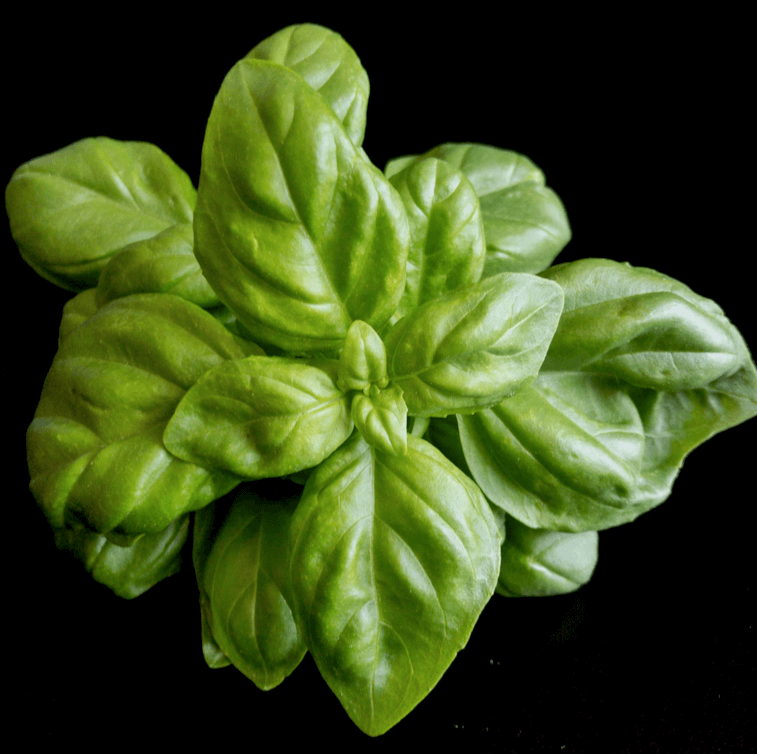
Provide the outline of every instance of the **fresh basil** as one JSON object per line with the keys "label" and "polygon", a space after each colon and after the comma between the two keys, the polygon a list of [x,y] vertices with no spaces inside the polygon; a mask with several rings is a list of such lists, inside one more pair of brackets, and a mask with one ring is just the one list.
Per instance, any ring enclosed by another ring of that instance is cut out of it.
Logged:
{"label": "fresh basil", "polygon": [[571,238],[571,231],[563,204],[555,192],[546,186],[544,174],[533,162],[523,155],[510,151],[479,144],[450,144],[441,145],[418,157],[405,157],[390,161],[384,172],[391,178],[408,169],[415,161],[433,158],[446,161],[466,175],[479,198],[486,242],[486,259],[483,273],[485,277],[503,272],[522,272],[537,273],[547,268]]}
{"label": "fresh basil", "polygon": [[185,173],[153,144],[88,138],[20,166],[5,192],[11,230],[24,259],[46,279],[75,292],[60,317],[58,348],[26,436],[30,487],[61,549],[74,553],[94,579],[130,599],[177,571],[191,524],[202,653],[211,669],[233,665],[260,689],[273,689],[292,673],[307,652],[351,719],[368,735],[381,735],[401,720],[432,690],[463,646],[491,597],[564,595],[589,582],[597,563],[599,531],[630,522],[666,499],[687,455],[710,436],[757,415],[757,370],[743,338],[718,305],[665,274],[604,259],[586,259],[550,266],[572,235],[564,207],[537,166],[522,154],[481,144],[453,143],[390,162],[382,174],[363,148],[369,81],[357,54],[339,34],[314,23],[288,26],[255,46],[224,78],[206,124],[197,194]]}
{"label": "fresh basil", "polygon": [[566,531],[600,530],[630,521],[667,499],[685,456],[710,436],[757,415],[757,372],[742,338],[713,302],[698,296],[680,283],[657,273],[605,260],[584,260],[551,268],[543,275],[563,284],[566,307],[539,376],[527,389],[491,408],[459,419],[462,444],[472,475],[491,500],[528,526]]}
{"label": "fresh basil", "polygon": [[182,397],[204,372],[225,360],[242,358],[247,354],[229,332],[205,311],[173,295],[141,294],[113,301],[64,339],[49,371],[27,439],[31,489],[53,527],[79,523],[114,540],[129,540],[160,531],[181,514],[204,506],[239,483],[236,477],[180,460],[163,447],[162,433]]}
{"label": "fresh basil", "polygon": [[253,356],[219,364],[202,376],[177,405],[165,431],[164,438],[166,446],[175,456],[208,468],[219,468],[246,479],[255,479],[288,475],[313,466],[323,460],[349,436],[353,428],[347,397],[336,386],[336,362],[325,361],[318,365],[278,357]]}
{"label": "fresh basil", "polygon": [[289,584],[289,532],[298,497],[269,499],[251,483],[245,483],[223,500],[201,509],[195,517],[194,557],[204,623],[208,635],[203,643],[206,659],[210,667],[219,667],[232,663],[261,689],[270,689],[281,683],[296,667],[307,651],[293,613],[293,598]]}
{"label": "fresh basil", "polygon": [[380,735],[402,718],[430,691],[459,650],[465,646],[476,619],[494,591],[500,564],[500,533],[494,516],[477,486],[429,444],[410,435],[405,455],[385,454],[368,446],[357,434],[310,475],[293,518],[291,576],[297,612],[307,644],[321,672],[353,721],[369,735]]}
{"label": "fresh basil", "polygon": [[220,306],[221,302],[205,280],[193,252],[193,231],[191,223],[181,223],[173,226],[150,238],[127,246],[111,258],[101,273],[97,287],[97,301],[99,306],[117,298],[137,293],[172,293],[207,309]]}
{"label": "fresh basil", "polygon": [[83,528],[55,529],[55,543],[58,548],[71,554],[82,563],[94,580],[108,587],[116,594],[125,599],[132,599],[140,595],[165,578],[178,573],[182,562],[181,551],[188,537],[190,526],[190,516],[186,514],[173,521],[165,530],[145,535],[129,546],[120,546],[109,541],[106,537]]}
{"label": "fresh basil", "polygon": [[472,413],[518,391],[536,377],[559,319],[563,298],[559,286],[531,275],[512,273],[503,273],[438,297],[420,306],[398,322],[386,335],[388,373],[391,380],[402,388],[409,414],[421,416],[445,416],[451,413]]}
{"label": "fresh basil", "polygon": [[[408,220],[399,196],[383,176],[352,143],[331,108],[297,73],[276,63],[247,58],[237,63],[224,80],[211,112],[205,138],[195,223],[195,252],[207,281],[256,341],[296,352],[338,352],[353,320],[363,320],[377,330],[390,319],[403,293],[408,241]],[[244,162],[234,158],[244,153]]]}
{"label": "fresh basil", "polygon": [[27,162],[16,170],[6,190],[6,206],[13,236],[25,261],[45,278],[66,289],[76,291],[96,286],[100,273],[112,255],[131,243],[149,238],[178,223],[192,223],[196,193],[188,176],[170,158],[154,145],[141,142],[123,142],[103,137],[84,139],[52,153]]}

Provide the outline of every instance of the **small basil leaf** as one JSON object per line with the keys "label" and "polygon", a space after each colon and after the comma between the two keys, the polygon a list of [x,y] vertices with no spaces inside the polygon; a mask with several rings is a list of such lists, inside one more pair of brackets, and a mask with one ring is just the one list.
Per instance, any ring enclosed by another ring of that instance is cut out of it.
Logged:
{"label": "small basil leaf", "polygon": [[81,292],[67,301],[63,308],[62,316],[59,328],[58,345],[60,345],[66,337],[96,313],[99,307],[96,302],[96,289],[92,288]]}
{"label": "small basil leaf", "polygon": [[596,566],[598,555],[598,535],[596,531],[569,533],[529,528],[512,517],[506,516],[506,538],[502,546],[502,561],[496,592],[506,597],[537,596],[549,596],[573,592],[590,580]]}
{"label": "small basil leaf", "polygon": [[541,275],[560,284],[565,293],[565,308],[543,366],[544,371],[585,371],[614,375],[633,385],[672,391],[705,386],[717,378],[734,372],[741,366],[744,356],[738,333],[715,304],[699,296],[680,283],[653,271],[607,260],[587,259],[550,268]]}
{"label": "small basil leaf", "polygon": [[188,176],[160,149],[149,143],[121,141],[99,137],[83,139],[52,153],[30,160],[15,171],[6,189],[6,205],[12,234],[25,261],[45,278],[66,289],[78,291],[96,286],[101,272],[111,256],[127,245],[151,237],[177,223],[192,223],[196,193]]}
{"label": "small basil leaf", "polygon": [[348,398],[336,386],[337,361],[312,362],[278,357],[253,356],[221,364],[208,371],[184,396],[167,425],[164,436],[165,445],[175,456],[208,468],[218,468],[247,479],[259,479],[286,475],[317,465],[345,441],[353,429]]}
{"label": "small basil leaf", "polygon": [[429,444],[410,435],[406,456],[384,454],[371,448],[356,434],[313,472],[306,485],[292,522],[292,557],[290,571],[297,612],[309,648],[320,671],[352,719],[367,735],[380,735],[409,713],[430,691],[468,639],[475,622],[494,591],[500,564],[500,534],[496,520],[478,487]]}
{"label": "small basil leaf", "polygon": [[558,285],[544,286],[537,276],[514,273],[505,273],[462,288],[423,304],[397,323],[385,336],[390,380],[402,387],[409,414],[424,416],[445,416],[452,413],[469,413],[497,403],[527,385],[538,372],[562,311],[562,292]]}
{"label": "small basil leaf", "polygon": [[487,251],[483,277],[506,272],[520,272],[537,273],[547,268],[572,237],[565,209],[556,193],[546,186],[543,172],[526,157],[515,152],[479,144],[457,144],[449,143],[436,147],[420,157],[405,157],[389,162],[385,173],[390,178],[407,167],[411,161],[431,157],[446,161],[463,172],[471,182],[478,196],[483,220]]}
{"label": "small basil leaf", "polygon": [[367,443],[386,453],[395,454],[404,454],[407,449],[407,407],[402,397],[402,389],[395,385],[385,389],[372,391],[367,394],[358,393],[353,396],[351,407],[351,416],[356,427]]}
{"label": "small basil leaf", "polygon": [[238,341],[208,313],[183,299],[165,294],[139,294],[111,302],[64,339],[46,378],[39,403],[26,437],[32,491],[53,528],[79,523],[112,539],[160,531],[185,512],[202,507],[237,484],[239,479],[179,460],[166,451],[162,441],[163,430],[184,394],[205,371],[225,360],[245,357],[246,353]]}
{"label": "small basil leaf", "polygon": [[362,144],[366,123],[366,112],[369,93],[369,82],[367,74],[355,52],[340,35],[324,27],[313,24],[299,24],[286,27],[259,43],[246,57],[271,61],[292,69],[320,94],[342,123],[348,136],[357,147]]}
{"label": "small basil leaf", "polygon": [[476,193],[470,182],[462,172],[446,162],[433,158],[416,161],[390,179],[392,184],[398,191],[407,209],[410,232],[406,287],[395,317],[399,319],[420,304],[433,299],[442,294],[480,279],[486,254],[483,222]]}
{"label": "small basil leaf", "polygon": [[204,508],[195,515],[201,520],[211,515],[212,520],[200,523],[204,530],[197,548],[196,571],[207,632],[205,654],[211,667],[219,667],[219,652],[262,690],[268,690],[278,685],[294,670],[307,651],[292,612],[293,600],[289,583],[289,528],[298,497],[267,499],[264,490],[248,483],[240,486],[225,499],[214,504],[207,515]]}
{"label": "small basil leaf", "polygon": [[257,341],[295,352],[338,352],[353,320],[360,319],[377,329],[387,322],[398,305],[404,286],[408,239],[407,217],[400,198],[385,178],[352,143],[328,104],[293,71],[271,62],[249,59],[240,61],[225,78],[211,112],[203,146],[202,165],[195,222],[195,254],[211,286]]}
{"label": "small basil leaf", "polygon": [[105,537],[82,528],[68,529],[57,529],[54,534],[56,546],[61,550],[69,552],[80,561],[96,581],[105,585],[122,598],[131,599],[140,595],[162,580],[178,572],[182,561],[180,553],[188,537],[189,525],[189,514],[180,517],[162,531],[142,536],[130,546],[119,546],[108,541]]}
{"label": "small basil leaf", "polygon": [[384,344],[379,335],[366,323],[356,319],[349,328],[339,360],[339,368],[337,384],[341,390],[345,392],[367,388],[370,384],[375,383],[381,388],[385,387],[387,383],[386,362],[386,353]]}
{"label": "small basil leaf", "polygon": [[203,276],[193,252],[193,230],[190,222],[172,226],[150,238],[129,245],[113,256],[102,271],[97,287],[97,301],[99,307],[114,299],[137,293],[173,293],[205,309],[220,306],[220,301]]}

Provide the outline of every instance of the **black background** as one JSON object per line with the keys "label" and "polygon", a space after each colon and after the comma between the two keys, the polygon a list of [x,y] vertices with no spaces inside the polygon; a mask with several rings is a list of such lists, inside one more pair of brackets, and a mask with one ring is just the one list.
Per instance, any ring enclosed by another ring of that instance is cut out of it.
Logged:
{"label": "black background", "polygon": [[[308,657],[280,688],[262,693],[233,668],[210,671],[201,657],[196,587],[189,567],[134,601],[119,600],[56,550],[28,489],[22,438],[55,351],[60,309],[70,294],[41,279],[20,260],[5,223],[4,236],[6,491],[6,686],[14,691],[7,724],[27,737],[26,750],[50,750],[74,741],[83,750],[137,744],[144,752],[212,744],[219,750],[274,740],[291,747],[328,745],[340,747],[470,746],[481,752],[723,752],[755,750],[746,692],[755,684],[749,513],[754,506],[754,422],[732,429],[692,453],[667,502],[632,524],[600,534],[599,566],[591,583],[574,594],[546,599],[492,599],[461,654],[426,700],[385,736],[370,740],[352,724]],[[619,11],[612,17],[516,17],[505,7],[501,16],[471,16],[458,11],[420,23],[367,7],[361,24],[332,15],[258,18],[253,11],[231,16],[220,3],[194,18],[158,22],[145,11],[109,16],[34,16],[16,27],[16,43],[6,49],[4,183],[19,164],[90,135],[154,142],[198,181],[204,123],[225,72],[260,40],[287,24],[311,20],[338,30],[359,54],[372,82],[365,150],[379,168],[394,156],[422,152],[445,141],[475,141],[523,152],[540,166],[568,209],[574,237],[557,262],[595,255],[656,268],[720,303],[753,348],[757,347],[754,311],[754,244],[737,235],[753,214],[732,181],[747,152],[739,137],[740,101],[732,96],[728,51],[708,46],[723,28],[659,17],[636,23]]]}

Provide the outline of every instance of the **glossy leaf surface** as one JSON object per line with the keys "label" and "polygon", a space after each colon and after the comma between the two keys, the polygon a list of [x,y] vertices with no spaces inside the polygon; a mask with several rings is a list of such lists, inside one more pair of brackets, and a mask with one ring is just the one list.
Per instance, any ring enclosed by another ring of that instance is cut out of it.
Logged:
{"label": "glossy leaf surface", "polygon": [[498,594],[509,597],[532,596],[549,596],[573,592],[590,580],[596,566],[598,555],[598,534],[594,531],[571,533],[529,528],[509,515],[506,519],[506,537],[503,543],[501,568],[496,590]]}
{"label": "glossy leaf surface", "polygon": [[441,145],[418,157],[406,157],[391,161],[386,167],[386,175],[391,177],[409,166],[412,161],[432,157],[446,161],[463,172],[471,182],[478,196],[483,219],[487,253],[483,275],[486,277],[503,272],[523,272],[536,273],[546,269],[571,238],[571,231],[565,210],[557,194],[545,185],[545,177],[541,170],[525,156],[512,151],[479,144],[451,143]]}
{"label": "glossy leaf surface", "polygon": [[443,416],[453,413],[469,413],[494,404],[528,384],[538,373],[562,310],[562,290],[555,284],[545,285],[541,278],[525,274],[505,273],[448,293],[422,305],[394,325],[385,338],[390,379],[402,388],[409,415]]}
{"label": "glossy leaf surface", "polygon": [[239,483],[227,474],[210,471],[172,456],[162,444],[163,429],[183,396],[204,372],[227,359],[243,358],[247,353],[233,336],[207,312],[175,296],[163,294],[141,294],[113,301],[64,339],[47,376],[36,412],[27,434],[27,447],[32,491],[52,526],[80,523],[111,538],[161,531],[181,514],[201,507]]}
{"label": "glossy leaf surface", "polygon": [[480,280],[486,253],[483,221],[476,192],[464,173],[443,160],[429,158],[412,163],[391,178],[391,182],[399,192],[407,210],[410,232],[410,242],[407,264],[407,280],[404,293],[395,317],[400,318],[419,305],[449,291]]}
{"label": "glossy leaf surface", "polygon": [[397,308],[404,286],[408,239],[407,219],[400,198],[385,178],[350,141],[338,119],[321,97],[294,72],[275,63],[247,59],[239,62],[228,74],[215,101],[206,130],[195,224],[195,252],[205,275],[217,294],[258,342],[297,352],[338,352],[353,320],[360,319],[378,330]]}
{"label": "glossy leaf surface", "polygon": [[[462,445],[472,474],[489,499],[530,527],[574,531],[599,530],[625,523],[667,499],[685,455],[714,434],[757,415],[757,373],[742,338],[714,303],[698,296],[679,283],[652,272],[602,260],[587,260],[553,268],[546,275],[565,282],[567,316],[562,320],[540,375],[527,389],[476,416],[459,418]],[[636,339],[623,331],[623,314],[609,318],[602,301],[632,297],[629,309],[634,314],[639,295],[658,299],[662,285],[689,308],[675,302],[674,313],[692,316],[679,329],[658,327],[644,334],[642,319],[630,317],[631,333],[643,333]],[[575,342],[578,354],[587,344],[610,340],[606,333],[615,333],[621,358],[629,356],[622,371],[601,358],[577,371],[566,354],[566,342]],[[648,378],[667,390],[637,387],[611,373],[628,374],[638,383],[646,368]],[[680,384],[699,384],[726,365],[730,372],[698,387],[679,389]],[[669,353],[671,342],[686,345],[687,351]],[[586,338],[576,337],[570,329],[575,321]],[[708,325],[698,332],[694,324],[703,320]],[[728,346],[718,354],[713,344]],[[702,365],[701,375],[694,366],[698,359]],[[741,365],[732,369],[736,355]],[[694,347],[698,336],[701,352]],[[566,370],[557,371],[562,360]]]}
{"label": "glossy leaf surface", "polygon": [[354,722],[369,735],[380,735],[406,715],[434,686],[457,653],[465,645],[478,616],[493,592],[500,564],[500,533],[494,516],[477,486],[425,441],[409,436],[407,455],[387,455],[371,449],[357,434],[310,475],[293,521],[291,575],[299,619],[318,668]]}
{"label": "glossy leaf surface", "polygon": [[275,33],[256,46],[246,57],[274,62],[292,69],[320,94],[344,126],[346,133],[356,146],[361,146],[365,132],[367,103],[369,94],[369,82],[367,74],[355,52],[340,35],[324,27],[314,24],[300,24],[287,27]]}
{"label": "glossy leaf surface", "polygon": [[164,439],[166,446],[175,456],[208,468],[218,468],[247,479],[258,479],[287,475],[318,464],[347,439],[353,429],[348,398],[336,386],[337,361],[313,362],[279,357],[253,356],[246,359],[226,362],[208,371],[188,392],[178,405],[166,428]]}
{"label": "glossy leaf surface", "polygon": [[219,307],[221,302],[207,282],[193,253],[193,230],[190,222],[175,225],[148,239],[129,245],[113,256],[102,271],[97,287],[97,300],[99,307],[114,299],[137,293],[170,293],[181,297],[203,308]]}
{"label": "glossy leaf surface", "polygon": [[197,512],[195,518],[198,529],[195,542],[196,572],[207,629],[210,633],[205,654],[210,667],[219,667],[230,662],[263,690],[274,688],[289,675],[304,657],[306,648],[294,618],[293,601],[289,584],[289,528],[298,497],[283,499],[267,497],[273,490],[269,487],[247,483],[239,487],[226,498]]}
{"label": "glossy leaf surface", "polygon": [[664,390],[675,390],[703,387],[719,377],[735,372],[743,362],[745,354],[739,334],[714,302],[697,295],[686,286],[655,271],[607,260],[586,259],[550,268],[541,275],[560,284],[565,294],[565,308],[543,366],[544,371],[582,371],[613,375],[633,385]]}
{"label": "glossy leaf surface", "polygon": [[192,223],[196,193],[188,176],[159,148],[149,143],[124,141],[98,137],[83,139],[54,152],[29,161],[15,171],[6,189],[5,199],[12,234],[25,261],[45,278],[68,290],[82,290],[96,286],[100,273],[112,255],[127,245],[151,237],[177,223]]}
{"label": "glossy leaf surface", "polygon": [[108,541],[105,537],[82,528],[55,530],[55,543],[59,549],[69,552],[81,562],[94,579],[108,587],[121,598],[130,599],[137,597],[162,580],[178,572],[182,564],[181,551],[187,539],[189,530],[189,514],[178,518],[162,531],[142,536],[130,546],[120,546]]}

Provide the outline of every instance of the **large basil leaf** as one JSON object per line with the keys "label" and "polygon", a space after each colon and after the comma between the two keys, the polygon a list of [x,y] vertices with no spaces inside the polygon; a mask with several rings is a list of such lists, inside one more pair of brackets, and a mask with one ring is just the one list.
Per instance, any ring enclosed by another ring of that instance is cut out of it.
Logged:
{"label": "large basil leaf", "polygon": [[205,373],[182,399],[167,425],[164,436],[165,445],[175,456],[208,468],[218,468],[247,479],[259,479],[286,475],[314,466],[323,460],[348,438],[353,428],[348,397],[336,386],[338,362],[322,360],[312,362],[279,357],[253,356],[246,359],[222,363]]}
{"label": "large basil leaf", "polygon": [[130,546],[120,546],[108,541],[105,537],[82,528],[55,530],[55,543],[59,549],[69,552],[82,562],[84,566],[94,579],[108,587],[121,598],[130,599],[137,597],[165,578],[178,572],[182,561],[180,553],[188,537],[189,525],[189,515],[185,514],[170,524],[165,530],[152,534],[146,534]]}
{"label": "large basil leaf", "polygon": [[314,89],[321,95],[342,123],[348,136],[356,146],[362,145],[366,124],[366,112],[369,93],[369,82],[367,74],[355,52],[340,35],[324,27],[313,24],[300,24],[286,27],[259,43],[246,57],[252,59],[262,59],[278,63],[295,71]]}
{"label": "large basil leaf", "polygon": [[565,307],[556,332],[544,362],[543,371],[582,371],[614,375],[633,385],[671,391],[703,387],[722,376],[734,373],[744,363],[745,351],[741,337],[714,302],[697,295],[686,286],[655,271],[601,259],[585,259],[549,268],[541,276],[560,284],[565,294]]}
{"label": "large basil leaf", "polygon": [[[205,640],[207,662],[212,668],[232,663],[261,689],[268,690],[278,685],[295,669],[307,651],[293,614],[293,600],[289,583],[289,529],[298,497],[268,499],[265,488],[247,483],[240,486],[226,498],[197,512],[195,518],[199,533],[196,549],[197,577],[204,617],[212,641]],[[209,648],[214,646],[222,653],[223,660]]]}
{"label": "large basil leaf", "polygon": [[398,722],[430,691],[468,639],[477,618],[494,591],[500,564],[501,531],[486,501],[476,485],[427,442],[409,435],[407,455],[395,456],[373,450],[356,434],[310,475],[293,519],[291,575],[297,611],[309,648],[321,672],[353,721],[367,734],[377,736]]}
{"label": "large basil leaf", "polygon": [[107,305],[64,339],[45,380],[37,411],[26,435],[31,489],[53,527],[81,523],[113,540],[158,532],[183,513],[199,508],[235,486],[239,480],[225,473],[213,472],[171,456],[162,443],[163,430],[184,394],[204,372],[225,360],[243,358],[256,346],[242,344],[207,312],[180,298],[165,294],[142,294],[119,299]]}
{"label": "large basil leaf", "polygon": [[415,160],[431,157],[446,161],[463,172],[471,182],[478,196],[483,220],[487,251],[483,277],[504,272],[523,272],[536,273],[546,269],[571,238],[571,231],[565,210],[557,194],[545,185],[545,177],[541,170],[525,156],[512,151],[479,144],[459,144],[447,143],[439,146],[419,157],[405,157],[389,162],[385,171],[388,177],[392,177],[409,166]]}
{"label": "large basil leaf", "polygon": [[233,67],[222,84],[209,118],[202,154],[202,166],[195,222],[195,253],[211,286],[256,340],[295,352],[338,352],[353,320],[361,319],[378,330],[395,311],[403,291],[409,230],[404,208],[397,192],[351,141],[329,106],[297,73],[275,63],[247,58]]}
{"label": "large basil leaf", "polygon": [[448,293],[422,305],[394,325],[385,338],[389,378],[403,389],[409,415],[444,416],[453,413],[469,413],[494,404],[522,388],[537,375],[562,311],[562,292],[560,287],[535,276],[516,273],[504,273]]}
{"label": "large basil leaf", "polygon": [[177,223],[192,223],[196,193],[188,176],[160,149],[149,143],[120,141],[98,136],[81,140],[55,152],[30,160],[15,171],[6,189],[6,205],[12,234],[25,261],[45,278],[68,290],[82,290],[96,286],[101,272],[111,256],[128,244],[151,237]]}
{"label": "large basil leaf", "polygon": [[507,597],[534,596],[549,596],[573,592],[590,580],[596,566],[598,555],[598,534],[594,531],[575,533],[560,532],[529,528],[512,517],[506,516],[506,538],[502,546],[502,561],[496,592]]}
{"label": "large basil leaf", "polygon": [[102,271],[97,287],[97,304],[101,306],[114,299],[137,293],[173,293],[204,308],[218,307],[221,303],[203,276],[199,265],[193,253],[193,228],[189,222],[175,225],[148,239],[131,244],[113,256]]}
{"label": "large basil leaf", "polygon": [[96,313],[99,308],[96,301],[96,289],[92,288],[81,292],[67,301],[63,308],[61,320],[59,327],[58,344],[60,345],[65,338]]}
{"label": "large basil leaf", "polygon": [[433,299],[440,295],[480,279],[486,255],[484,228],[476,192],[464,173],[443,160],[428,158],[413,163],[389,179],[399,192],[407,210],[410,230],[410,243],[407,262],[407,281],[403,296],[395,316],[398,320],[420,304]]}
{"label": "large basil leaf", "polygon": [[525,390],[474,416],[458,418],[462,445],[470,471],[489,499],[528,526],[566,531],[599,530],[625,523],[664,501],[687,454],[714,434],[757,415],[757,372],[742,338],[715,303],[692,292],[687,286],[657,272],[605,260],[583,260],[551,268],[541,275],[560,284],[566,295],[564,312],[538,378]]}

